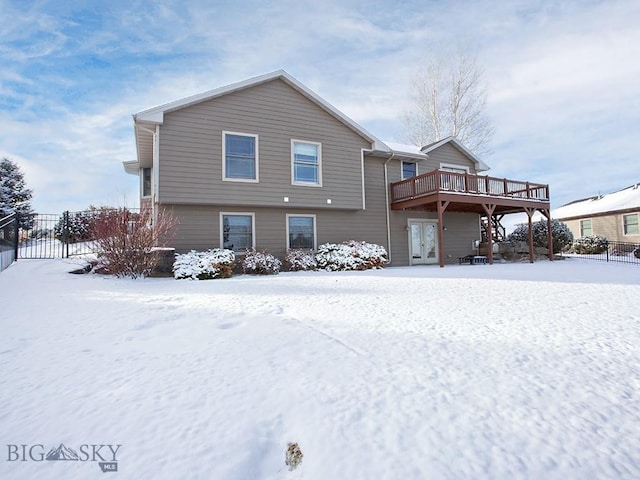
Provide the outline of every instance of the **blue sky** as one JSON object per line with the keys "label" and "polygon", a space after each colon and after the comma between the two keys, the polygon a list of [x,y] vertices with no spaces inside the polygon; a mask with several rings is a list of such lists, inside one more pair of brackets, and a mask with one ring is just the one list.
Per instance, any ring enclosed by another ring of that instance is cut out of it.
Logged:
{"label": "blue sky", "polygon": [[492,144],[493,154],[483,159],[491,166],[490,175],[550,184],[553,208],[575,199],[619,189],[640,181],[640,7],[638,0],[584,1],[380,1],[325,0],[321,1],[213,1],[166,0],[54,1],[0,0],[0,155],[14,159],[24,171],[28,186],[34,190],[33,206],[37,211],[51,213],[95,205],[138,206],[138,179],[123,172],[122,161],[136,159],[131,115],[147,108],[282,68],[382,140],[405,142],[402,117],[408,107],[411,79],[429,53],[461,43],[477,50],[488,88],[488,112],[496,131]]}

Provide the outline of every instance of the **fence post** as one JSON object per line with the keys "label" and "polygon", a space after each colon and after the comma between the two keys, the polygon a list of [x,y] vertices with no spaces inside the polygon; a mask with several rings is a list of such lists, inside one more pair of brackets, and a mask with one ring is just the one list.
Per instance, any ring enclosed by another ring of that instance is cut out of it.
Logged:
{"label": "fence post", "polygon": [[69,243],[70,239],[69,218],[69,211],[64,211],[63,214],[63,237],[64,241],[63,250],[63,258],[69,258]]}
{"label": "fence post", "polygon": [[14,261],[18,261],[19,249],[19,214],[20,213],[16,212],[14,217],[15,227],[14,251]]}

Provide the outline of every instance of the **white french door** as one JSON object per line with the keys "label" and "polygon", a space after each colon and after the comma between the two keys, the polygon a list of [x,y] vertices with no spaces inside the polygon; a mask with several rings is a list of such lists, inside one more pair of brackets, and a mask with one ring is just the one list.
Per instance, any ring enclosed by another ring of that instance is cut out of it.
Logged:
{"label": "white french door", "polygon": [[438,263],[437,221],[423,221],[409,220],[409,246],[410,262],[412,265]]}

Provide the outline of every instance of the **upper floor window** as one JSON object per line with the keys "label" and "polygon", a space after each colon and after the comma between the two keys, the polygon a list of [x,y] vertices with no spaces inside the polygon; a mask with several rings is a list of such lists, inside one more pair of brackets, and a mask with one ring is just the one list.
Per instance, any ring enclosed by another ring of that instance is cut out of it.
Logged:
{"label": "upper floor window", "polygon": [[625,235],[638,234],[640,233],[639,226],[638,218],[638,214],[629,214],[623,216],[623,229]]}
{"label": "upper floor window", "polygon": [[229,132],[223,132],[223,180],[254,182],[258,182],[258,135]]}
{"label": "upper floor window", "polygon": [[235,252],[242,252],[255,246],[254,237],[254,213],[221,213],[221,242],[222,248],[232,250]]}
{"label": "upper floor window", "polygon": [[416,163],[406,162],[402,161],[402,180],[409,179],[407,178],[415,177],[417,174],[417,165]]}
{"label": "upper floor window", "polygon": [[142,196],[145,197],[151,196],[151,168],[147,167],[142,169]]}
{"label": "upper floor window", "polygon": [[580,223],[580,233],[581,237],[593,236],[592,226],[592,222],[590,218],[586,220],[581,220]]}
{"label": "upper floor window", "polygon": [[303,249],[316,249],[316,238],[315,215],[301,215],[287,214],[287,248],[290,249],[298,248]]}
{"label": "upper floor window", "polygon": [[292,160],[292,184],[318,186],[322,186],[321,171],[322,156],[321,153],[321,143],[291,140]]}

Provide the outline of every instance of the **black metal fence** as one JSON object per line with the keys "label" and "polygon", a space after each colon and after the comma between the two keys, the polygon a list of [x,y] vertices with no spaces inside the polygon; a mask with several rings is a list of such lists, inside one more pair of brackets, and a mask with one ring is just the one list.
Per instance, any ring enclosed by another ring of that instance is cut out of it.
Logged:
{"label": "black metal fence", "polygon": [[571,253],[567,255],[573,258],[578,258],[588,260],[623,263],[636,264],[640,265],[640,244],[626,242],[608,241],[604,248],[597,249],[591,253],[583,253],[579,254],[575,253]]}
{"label": "black metal fence", "polygon": [[25,218],[13,214],[0,219],[0,271],[4,270],[16,260],[27,259],[67,258],[71,256],[95,253],[96,245],[91,237],[92,223],[99,211],[94,210],[75,212],[65,212],[61,214],[32,214]]}
{"label": "black metal fence", "polygon": [[17,256],[18,234],[18,222],[15,214],[11,214],[0,219],[0,272],[5,269],[14,262]]}

